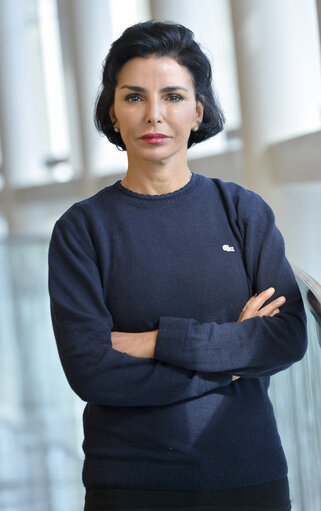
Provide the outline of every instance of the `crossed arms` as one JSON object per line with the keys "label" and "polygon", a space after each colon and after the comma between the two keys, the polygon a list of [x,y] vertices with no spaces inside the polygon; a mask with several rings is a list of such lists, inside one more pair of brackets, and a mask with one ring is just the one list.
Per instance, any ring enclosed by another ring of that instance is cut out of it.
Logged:
{"label": "crossed arms", "polygon": [[[111,332],[111,339],[113,348],[118,351],[137,358],[154,358],[157,339],[158,330],[148,331],[149,332],[135,333],[121,332],[115,331]],[[275,299],[264,307],[265,302],[271,298],[275,292],[275,288],[268,288],[259,294],[251,297],[245,305],[240,314],[237,321],[241,322],[251,318],[267,316],[268,317],[272,317],[280,312],[280,307],[285,303],[286,298],[282,296]],[[233,376],[233,380],[239,377]]]}

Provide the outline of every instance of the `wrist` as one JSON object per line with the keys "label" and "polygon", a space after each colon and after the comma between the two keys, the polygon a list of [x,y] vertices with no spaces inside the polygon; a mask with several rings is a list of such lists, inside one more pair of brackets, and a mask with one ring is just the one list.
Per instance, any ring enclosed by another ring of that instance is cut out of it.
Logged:
{"label": "wrist", "polygon": [[154,358],[155,353],[156,341],[158,330],[154,330],[152,331],[146,332],[147,339],[147,343],[149,348],[149,352],[150,358]]}

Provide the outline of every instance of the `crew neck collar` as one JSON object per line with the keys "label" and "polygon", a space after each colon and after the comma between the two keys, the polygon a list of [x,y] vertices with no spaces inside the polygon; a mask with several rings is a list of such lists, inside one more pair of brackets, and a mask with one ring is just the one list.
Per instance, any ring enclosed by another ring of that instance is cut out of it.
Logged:
{"label": "crew neck collar", "polygon": [[162,201],[166,201],[174,199],[182,195],[184,195],[192,191],[197,185],[199,180],[199,176],[192,172],[191,178],[186,185],[172,192],[156,195],[151,195],[138,193],[133,191],[126,188],[121,184],[121,180],[118,180],[114,185],[115,189],[123,195],[139,201],[157,202]]}

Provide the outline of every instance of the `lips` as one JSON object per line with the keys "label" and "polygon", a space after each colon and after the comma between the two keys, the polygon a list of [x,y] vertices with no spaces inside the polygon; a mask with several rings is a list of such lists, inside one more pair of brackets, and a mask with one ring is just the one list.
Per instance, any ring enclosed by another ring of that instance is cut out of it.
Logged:
{"label": "lips", "polygon": [[153,144],[158,144],[164,141],[169,138],[168,136],[160,133],[149,133],[142,136],[141,139],[142,140],[148,143]]}
{"label": "lips", "polygon": [[159,133],[149,133],[144,135],[140,138],[144,139],[159,138],[165,139],[163,138],[168,138],[167,135]]}

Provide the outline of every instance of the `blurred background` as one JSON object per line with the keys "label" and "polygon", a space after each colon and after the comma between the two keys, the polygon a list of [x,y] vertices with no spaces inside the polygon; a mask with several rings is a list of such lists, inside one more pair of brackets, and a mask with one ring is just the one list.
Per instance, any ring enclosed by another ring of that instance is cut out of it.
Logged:
{"label": "blurred background", "polygon": [[[82,454],[82,434],[81,415],[84,405],[70,390],[61,369],[51,328],[47,288],[47,253],[50,234],[55,221],[73,203],[122,178],[126,169],[126,156],[94,130],[93,109],[100,81],[102,63],[112,42],[128,25],[153,18],[179,22],[191,28],[213,64],[214,83],[227,119],[224,133],[189,150],[190,168],[195,172],[239,183],[261,194],[274,210],[277,223],[285,239],[288,258],[293,266],[304,269],[305,282],[312,282],[317,296],[321,279],[321,62],[320,54],[321,0],[201,0],[197,3],[193,0],[0,0],[0,481],[0,509],[8,511],[74,511],[82,509],[83,491],[81,480]],[[317,325],[311,314],[311,349],[304,361],[285,373],[272,378],[271,396],[279,419],[281,436],[287,451],[294,511],[318,511],[321,507],[320,350]]]}

